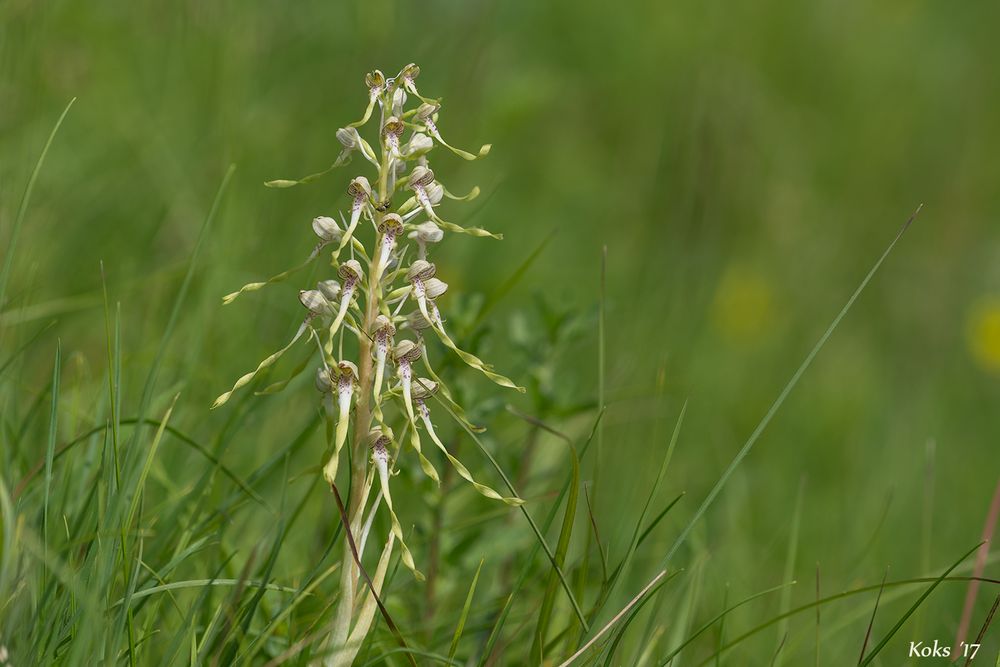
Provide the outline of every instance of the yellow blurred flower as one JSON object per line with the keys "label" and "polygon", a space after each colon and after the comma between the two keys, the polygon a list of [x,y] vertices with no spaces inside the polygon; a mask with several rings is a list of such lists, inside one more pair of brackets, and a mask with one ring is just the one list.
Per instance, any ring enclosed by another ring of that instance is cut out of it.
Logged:
{"label": "yellow blurred flower", "polygon": [[967,344],[972,355],[977,364],[983,369],[991,372],[1000,373],[1000,298],[993,296],[984,298],[977,302],[970,308],[966,322]]}
{"label": "yellow blurred flower", "polygon": [[773,299],[772,290],[767,280],[757,271],[745,266],[729,266],[725,272],[717,287],[712,306],[712,321],[716,329],[727,338],[744,341],[758,338],[771,324]]}

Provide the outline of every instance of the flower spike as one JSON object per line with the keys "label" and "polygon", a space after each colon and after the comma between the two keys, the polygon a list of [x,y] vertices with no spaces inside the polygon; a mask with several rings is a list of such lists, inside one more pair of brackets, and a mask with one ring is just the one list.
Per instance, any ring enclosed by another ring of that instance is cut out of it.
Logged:
{"label": "flower spike", "polygon": [[[403,563],[421,580],[389,493],[397,456],[413,447],[423,473],[439,484],[439,473],[421,447],[425,432],[450,466],[482,496],[514,506],[522,504],[521,498],[503,496],[496,488],[480,483],[459,459],[449,451],[433,420],[429,398],[435,399],[434,416],[443,417],[442,409],[472,433],[485,428],[472,424],[448,387],[430,365],[425,337],[429,330],[463,361],[500,385],[525,391],[474,355],[459,348],[449,335],[441,307],[449,289],[428,257],[448,233],[503,238],[479,227],[467,228],[442,219],[444,200],[470,201],[481,193],[476,186],[463,195],[452,194],[432,171],[430,154],[441,147],[469,161],[485,156],[491,148],[487,143],[475,154],[453,147],[443,139],[438,123],[441,101],[421,96],[416,84],[421,69],[411,62],[390,79],[377,69],[364,76],[368,99],[361,119],[336,129],[336,158],[327,170],[296,180],[272,180],[265,185],[280,188],[314,181],[335,168],[352,162],[369,170],[349,180],[349,204],[334,216],[320,215],[311,221],[317,242],[305,263],[262,282],[251,283],[224,298],[226,304],[243,294],[286,279],[312,262],[329,247],[334,273],[297,295],[308,313],[291,342],[237,380],[231,390],[217,398],[213,408],[225,403],[235,391],[251,382],[308,333],[310,354],[300,361],[296,352],[293,372],[257,393],[275,393],[290,385],[292,379],[315,367],[315,350],[321,359],[313,381],[319,391],[325,441],[323,476],[329,484],[349,473],[352,495],[345,521],[352,535],[360,538],[351,549],[345,540],[340,580],[340,596],[325,647],[331,651],[325,662],[351,665],[368,634],[394,553],[401,550]],[[381,555],[368,591],[361,586],[355,558],[376,559],[364,546],[378,539]],[[382,512],[388,507],[390,529],[386,532],[375,519]],[[345,448],[353,464],[338,472]],[[403,429],[394,437],[388,422],[399,422]],[[425,365],[420,379],[413,374],[418,359]],[[397,335],[397,329],[411,331],[408,341]]]}

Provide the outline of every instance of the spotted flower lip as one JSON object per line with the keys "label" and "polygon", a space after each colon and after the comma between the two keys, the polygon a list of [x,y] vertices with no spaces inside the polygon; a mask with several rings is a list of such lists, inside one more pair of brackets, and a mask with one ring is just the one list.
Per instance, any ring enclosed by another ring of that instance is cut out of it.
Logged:
{"label": "spotted flower lip", "polygon": [[359,262],[353,258],[340,264],[338,271],[340,278],[346,281],[360,282],[363,276],[362,268]]}
{"label": "spotted flower lip", "polygon": [[365,176],[358,176],[351,181],[348,187],[348,193],[354,200],[363,200],[372,196],[372,191],[370,183]]}
{"label": "spotted flower lip", "polygon": [[405,123],[395,116],[391,116],[383,123],[381,131],[383,139],[388,150],[388,157],[389,163],[387,167],[392,168],[392,159],[401,157],[399,146],[399,140],[405,130]]}
{"label": "spotted flower lip", "polygon": [[385,234],[389,233],[397,235],[402,233],[403,229],[403,223],[402,219],[398,214],[392,213],[387,213],[381,220],[377,228],[380,234]]}
{"label": "spotted flower lip", "polygon": [[423,580],[423,576],[417,569],[411,553],[404,540],[402,529],[394,509],[389,482],[389,449],[392,443],[392,437],[376,427],[369,432],[367,439],[372,452],[372,461],[376,467],[382,492],[390,515],[390,522],[392,533],[400,544],[402,561],[413,573],[418,580]]}
{"label": "spotted flower lip", "polygon": [[372,271],[374,282],[378,283],[381,279],[385,270],[389,264],[397,239],[403,232],[403,220],[397,213],[388,213],[382,217],[376,228],[381,237],[377,260]]}
{"label": "spotted flower lip", "polygon": [[371,186],[367,178],[363,176],[359,176],[351,180],[347,190],[348,194],[352,199],[351,216],[346,230],[343,234],[335,254],[335,260],[339,254],[351,241],[363,212],[372,200],[372,191]]}
{"label": "spotted flower lip", "polygon": [[375,319],[372,328],[372,333],[386,332],[390,337],[396,333],[396,328],[389,317],[383,314],[379,314]]}
{"label": "spotted flower lip", "polygon": [[376,69],[365,74],[365,85],[373,95],[377,95],[382,92],[386,85],[386,79],[383,73],[380,70]]}
{"label": "spotted flower lip", "polygon": [[418,259],[413,262],[409,268],[406,275],[406,280],[411,283],[416,280],[426,280],[435,276],[436,270],[436,266],[432,263],[422,259]]}
{"label": "spotted flower lip", "polygon": [[352,380],[358,377],[358,367],[354,362],[347,360],[340,360],[337,365],[339,376],[342,379]]}
{"label": "spotted flower lip", "polygon": [[[410,63],[403,67],[399,74],[397,76],[398,79],[402,80],[403,84],[408,88],[414,86],[414,80],[417,79],[420,73],[420,67],[414,63]],[[415,87],[411,92],[415,92]]]}
{"label": "spotted flower lip", "polygon": [[386,360],[396,329],[389,317],[383,314],[379,314],[372,326],[372,332],[375,342],[374,352],[376,361],[373,393],[375,412],[378,419],[382,420],[381,403],[381,392],[384,379]]}
{"label": "spotted flower lip", "polygon": [[408,186],[412,189],[426,187],[433,183],[435,179],[434,171],[429,168],[421,165],[417,165],[413,169],[408,179]]}
{"label": "spotted flower lip", "polygon": [[334,484],[338,470],[341,450],[346,442],[348,433],[350,409],[354,391],[354,386],[358,373],[357,365],[348,360],[341,360],[336,364],[337,414],[333,455],[324,467],[323,472],[324,477],[329,484]]}
{"label": "spotted flower lip", "polygon": [[408,339],[404,339],[397,344],[393,349],[393,358],[397,361],[413,362],[420,358],[422,353],[422,349],[419,345]]}

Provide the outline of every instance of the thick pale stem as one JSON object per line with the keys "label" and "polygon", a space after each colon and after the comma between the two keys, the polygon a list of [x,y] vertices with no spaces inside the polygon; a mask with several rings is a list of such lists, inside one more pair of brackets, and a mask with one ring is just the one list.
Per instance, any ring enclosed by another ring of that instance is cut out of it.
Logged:
{"label": "thick pale stem", "polygon": [[[369,590],[366,594],[365,600],[358,615],[358,621],[349,638],[347,650],[357,652],[369,630],[377,607],[374,597]],[[377,566],[373,580],[375,591],[380,595],[389,563],[391,554],[394,544],[395,536],[390,533]]]}
{"label": "thick pale stem", "polygon": [[[347,507],[350,526],[359,527],[363,518],[364,500],[366,493],[367,464],[366,439],[372,420],[371,404],[373,375],[371,340],[362,334],[359,338],[359,356],[358,391],[355,403],[354,432],[352,447],[351,492]],[[341,585],[334,625],[331,635],[334,646],[343,646],[350,630],[357,579],[359,574],[347,539],[343,540]],[[370,331],[377,315],[380,294],[378,281],[369,279],[365,303],[365,311],[361,331]],[[378,184],[379,201],[384,201],[388,182],[388,155],[384,145]],[[376,228],[381,222],[383,214],[376,210]],[[366,114],[366,121],[374,102],[374,98]],[[355,214],[352,209],[352,220],[356,226]],[[357,207],[357,217],[360,217],[361,207]],[[348,657],[346,664],[350,664],[354,657]],[[346,237],[353,232],[344,232]]]}

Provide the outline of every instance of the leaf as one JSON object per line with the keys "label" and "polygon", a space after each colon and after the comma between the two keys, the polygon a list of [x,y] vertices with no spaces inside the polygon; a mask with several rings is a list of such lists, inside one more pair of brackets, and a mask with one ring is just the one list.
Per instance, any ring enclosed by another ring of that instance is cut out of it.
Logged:
{"label": "leaf", "polygon": [[798,367],[742,447],[720,477],[698,509],[676,539],[661,562],[661,567],[665,567],[683,544],[696,524],[712,504],[738,466],[749,453],[769,423],[835,330],[852,306],[871,280],[920,211],[919,206],[903,225],[828,327]]}
{"label": "leaf", "polygon": [[882,639],[872,650],[867,657],[859,663],[859,667],[864,667],[870,664],[889,641],[924,601],[950,573],[962,563],[967,558],[980,548],[981,544],[977,545],[964,554],[957,560],[934,581],[920,596],[910,607]]}
{"label": "leaf", "polygon": [[472,581],[457,625],[452,640],[447,657],[451,660],[455,656],[469,613],[479,577],[485,558],[482,558],[480,562]]}
{"label": "leaf", "polygon": [[54,139],[64,120],[77,98],[73,97],[64,109],[52,129],[35,164],[21,199],[14,221],[2,270],[0,270],[0,307],[3,307],[7,285],[12,268],[19,234],[31,197],[34,187],[45,159]]}
{"label": "leaf", "polygon": [[[571,478],[561,530],[556,549],[554,563],[556,568],[560,568],[564,565],[574,525],[580,485],[579,474],[579,459],[575,448],[570,440],[565,440],[570,452]],[[550,575],[538,616],[530,657],[537,658],[544,659],[543,651],[548,627],[553,609],[559,581],[554,570]]]}

